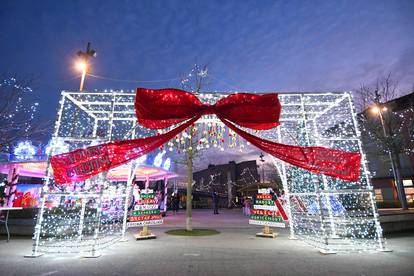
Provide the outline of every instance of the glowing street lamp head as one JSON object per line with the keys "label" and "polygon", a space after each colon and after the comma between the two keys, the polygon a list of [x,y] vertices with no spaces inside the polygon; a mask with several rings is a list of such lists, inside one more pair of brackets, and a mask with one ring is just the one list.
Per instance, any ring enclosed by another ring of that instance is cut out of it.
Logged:
{"label": "glowing street lamp head", "polygon": [[386,106],[380,107],[376,105],[371,108],[371,112],[376,115],[380,113],[381,112],[385,112],[389,109]]}
{"label": "glowing street lamp head", "polygon": [[85,61],[77,61],[75,65],[76,69],[83,72],[84,71],[86,70],[87,66],[87,65]]}
{"label": "glowing street lamp head", "polygon": [[374,106],[371,108],[371,112],[374,114],[379,114],[380,112],[380,108],[378,106]]}

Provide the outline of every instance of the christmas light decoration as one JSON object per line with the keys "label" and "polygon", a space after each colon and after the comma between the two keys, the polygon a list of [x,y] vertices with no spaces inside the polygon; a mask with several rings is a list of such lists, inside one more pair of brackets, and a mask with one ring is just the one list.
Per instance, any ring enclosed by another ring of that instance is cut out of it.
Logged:
{"label": "christmas light decoration", "polygon": [[[284,186],[286,202],[285,206],[290,222],[291,238],[299,238],[325,251],[342,251],[384,249],[384,243],[366,161],[362,148],[359,131],[350,93],[290,93],[278,94],[282,109],[279,127],[261,131],[242,129],[254,136],[284,144],[303,147],[310,146],[319,146],[352,152],[359,152],[362,158],[359,181],[351,182],[307,171],[275,159],[274,164],[280,175]],[[43,252],[88,252],[92,254],[121,238],[125,232],[129,196],[131,192],[132,173],[126,182],[110,182],[104,172],[90,179],[66,186],[56,186],[49,167],[34,237],[33,255]],[[135,92],[108,91],[110,92],[63,92],[53,137],[63,139],[69,146],[71,150],[83,148],[98,140],[105,142],[154,136],[158,133],[166,133],[169,129],[156,131],[144,128],[136,123],[134,104]],[[214,114],[205,114],[194,125],[195,131],[200,147],[228,150],[242,150],[248,144],[232,130],[228,129]],[[197,94],[202,103],[213,103],[227,95],[219,93]],[[179,144],[184,139],[188,139],[189,133],[182,132],[164,146],[170,150],[172,143]],[[135,162],[129,164],[131,172],[133,172]],[[77,121],[71,119],[76,110],[77,114]],[[342,206],[344,210],[340,212],[336,211],[337,206]],[[315,201],[320,208],[311,209]]]}
{"label": "christmas light decoration", "polygon": [[172,159],[168,158],[164,161],[163,167],[165,170],[169,170],[171,166],[171,160]]}
{"label": "christmas light decoration", "polygon": [[153,165],[156,167],[161,167],[163,159],[162,159],[165,154],[165,151],[158,153],[154,159]]}
{"label": "christmas light decoration", "polygon": [[[91,256],[99,256],[98,251],[112,244],[122,238],[127,228],[126,222],[129,203],[127,199],[130,195],[136,166],[136,162],[131,162],[126,165],[129,169],[129,176],[127,180],[111,179],[106,172],[88,180],[64,187],[56,187],[50,165],[48,165],[43,189],[41,195],[40,206],[35,229],[33,247],[31,256],[38,256],[44,253],[80,253]],[[130,139],[155,135],[155,131],[145,129],[136,125],[136,121],[133,103],[135,96],[130,92],[68,92],[63,91],[59,102],[60,106],[58,112],[49,153],[54,155],[62,150],[62,145],[66,145],[68,151],[80,149],[110,141]],[[138,162],[145,162],[146,157],[141,157]],[[164,179],[165,174],[161,174],[159,179]]]}
{"label": "christmas light decoration", "polygon": [[32,79],[16,78],[12,76],[3,75],[3,78],[0,78],[0,96],[1,100],[0,105],[0,124],[2,127],[0,130],[0,150],[3,152],[12,152],[13,147],[19,140],[23,138],[27,139],[34,134],[37,134],[43,131],[41,124],[33,124],[35,116],[39,106],[39,103],[31,101],[29,95],[34,91],[28,86],[32,83]]}
{"label": "christmas light decoration", "polygon": [[62,138],[52,138],[49,142],[45,148],[45,153],[46,155],[50,155],[52,148],[54,149],[54,154],[58,154],[62,153],[67,152],[69,151],[69,147],[64,141]]}
{"label": "christmas light decoration", "polygon": [[26,160],[32,158],[36,153],[36,149],[33,145],[31,141],[23,141],[18,143],[13,152],[17,159],[20,160]]}
{"label": "christmas light decoration", "polygon": [[281,177],[288,204],[287,213],[289,214],[291,238],[299,238],[317,247],[324,252],[373,250],[371,249],[385,250],[383,238],[366,158],[362,148],[361,138],[351,94],[347,92],[342,93],[284,94],[280,96],[283,108],[280,128],[271,133],[261,133],[266,137],[271,137],[275,140],[286,143],[304,145],[319,145],[351,151],[357,151],[361,153],[361,174],[358,182],[347,182],[327,176],[307,172],[302,169],[272,159]]}

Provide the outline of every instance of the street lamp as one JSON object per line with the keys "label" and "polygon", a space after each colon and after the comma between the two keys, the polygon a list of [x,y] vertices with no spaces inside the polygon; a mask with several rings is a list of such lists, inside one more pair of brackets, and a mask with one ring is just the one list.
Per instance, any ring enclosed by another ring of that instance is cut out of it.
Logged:
{"label": "street lamp", "polygon": [[260,156],[260,160],[262,163],[262,183],[266,182],[265,181],[264,176],[264,163],[265,161],[263,153],[261,151],[259,158]]}
{"label": "street lamp", "polygon": [[388,137],[387,134],[385,127],[383,115],[384,114],[382,113],[387,111],[387,108],[385,107],[381,107],[379,102],[378,102],[371,108],[371,112],[376,115],[379,115],[381,124],[383,131],[384,137],[386,138]]}
{"label": "street lamp", "polygon": [[[406,197],[399,170],[397,170],[396,166],[396,162],[393,155],[392,151],[389,147],[387,150],[388,152],[394,179],[397,189],[398,196],[400,200],[401,206],[404,210],[408,208],[406,201]],[[379,115],[385,141],[388,137],[384,122],[384,119],[383,112],[387,112],[388,108],[381,103],[380,102],[380,96],[378,92],[379,91],[375,91],[376,96],[374,101],[375,103],[373,107],[371,107],[371,112],[376,115]]]}
{"label": "street lamp", "polygon": [[85,52],[81,51],[77,51],[77,55],[79,58],[77,61],[75,66],[77,70],[81,71],[82,73],[79,91],[82,92],[84,87],[84,84],[87,72],[89,68],[89,64],[88,61],[90,57],[96,57],[97,53],[94,49],[91,48],[91,44],[89,41]]}

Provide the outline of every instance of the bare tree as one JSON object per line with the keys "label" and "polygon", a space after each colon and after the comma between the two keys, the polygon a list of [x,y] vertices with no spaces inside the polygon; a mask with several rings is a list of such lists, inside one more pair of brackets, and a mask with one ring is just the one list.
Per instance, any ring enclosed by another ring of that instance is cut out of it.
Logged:
{"label": "bare tree", "polygon": [[[198,147],[197,130],[194,125],[188,128],[182,135],[180,140],[176,142],[175,146],[179,153],[183,152],[184,158],[180,161],[175,162],[183,164],[187,167],[187,179],[186,202],[186,231],[193,231],[192,222],[192,196],[193,176],[194,160],[201,157],[202,153],[202,149]],[[183,88],[197,94],[200,93],[205,84],[205,80],[208,75],[207,66],[200,67],[200,66],[196,64],[187,76],[182,79],[181,84]]]}
{"label": "bare tree", "polygon": [[19,140],[25,138],[31,138],[44,133],[47,128],[46,126],[38,123],[34,124],[35,115],[39,103],[30,101],[29,96],[32,92],[31,85],[33,85],[33,78],[20,78],[14,75],[2,74],[0,77],[0,127],[0,152],[10,152],[13,145]]}
{"label": "bare tree", "polygon": [[411,114],[403,114],[403,111],[397,110],[395,105],[388,103],[397,97],[398,91],[398,82],[392,79],[391,72],[385,77],[379,78],[373,87],[362,85],[358,91],[359,101],[359,107],[362,112],[360,118],[363,128],[364,136],[372,146],[367,148],[379,157],[388,156],[395,179],[399,199],[402,209],[407,209],[407,202],[401,176],[401,165],[399,155],[410,152],[411,145],[410,135],[402,131],[408,126],[413,124],[413,116],[412,112],[413,104],[411,101]]}

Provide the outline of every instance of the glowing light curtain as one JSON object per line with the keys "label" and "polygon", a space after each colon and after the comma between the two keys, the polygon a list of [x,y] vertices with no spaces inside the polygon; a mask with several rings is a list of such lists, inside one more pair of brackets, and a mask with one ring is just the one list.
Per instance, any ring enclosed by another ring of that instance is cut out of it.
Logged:
{"label": "glowing light curtain", "polygon": [[142,155],[152,151],[164,144],[198,120],[202,115],[215,114],[230,128],[252,144],[281,160],[312,172],[319,173],[349,181],[355,181],[359,180],[360,162],[360,154],[355,152],[348,152],[320,147],[304,147],[281,144],[262,139],[250,134],[239,128],[236,125],[256,130],[264,130],[273,128],[278,126],[281,106],[276,93],[260,95],[244,93],[232,94],[220,100],[214,105],[202,104],[195,95],[178,89],[161,89],[157,90],[138,88],[136,93],[135,106],[138,123],[145,127],[155,129],[163,129],[181,123],[181,125],[166,133],[151,137],[139,139],[113,142],[91,147],[53,156],[51,160],[56,182],[62,184],[85,180],[97,174],[130,161]]}

